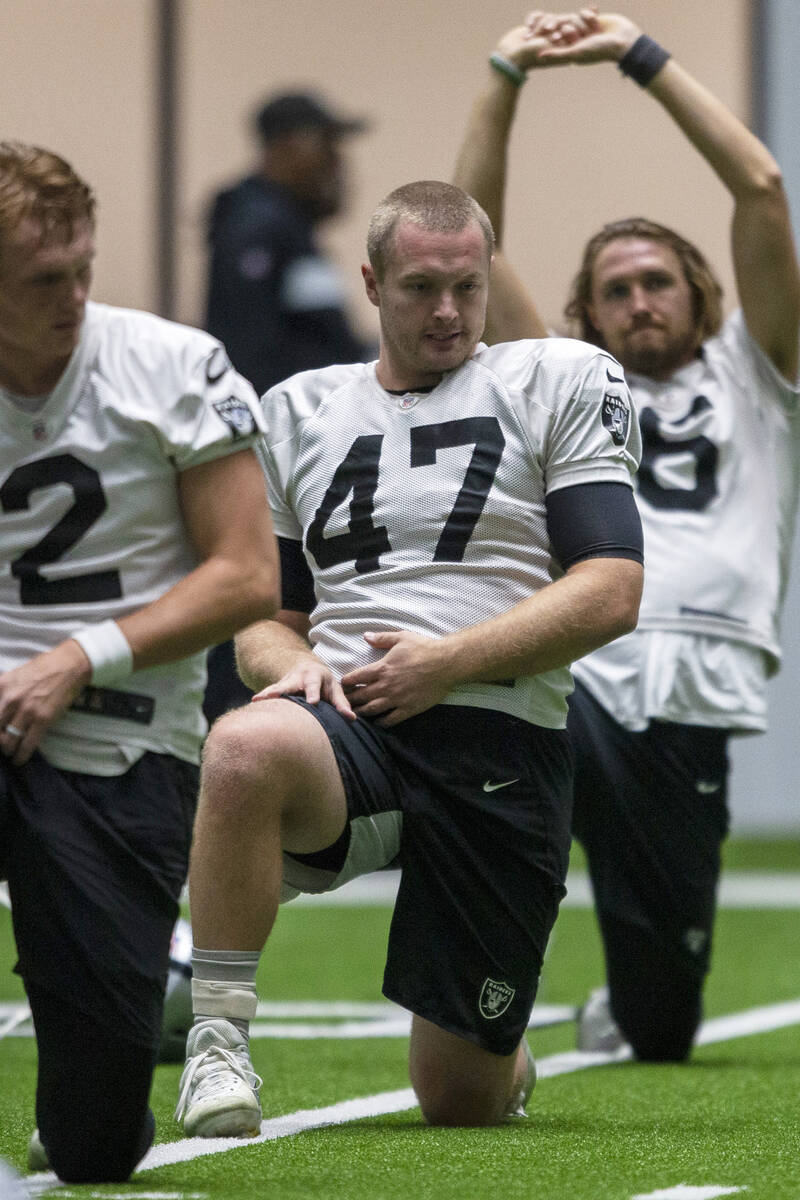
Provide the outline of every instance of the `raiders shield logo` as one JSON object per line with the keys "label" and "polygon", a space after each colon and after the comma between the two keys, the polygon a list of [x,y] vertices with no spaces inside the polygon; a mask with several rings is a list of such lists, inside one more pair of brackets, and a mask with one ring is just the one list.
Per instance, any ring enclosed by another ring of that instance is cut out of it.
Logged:
{"label": "raiders shield logo", "polygon": [[627,403],[619,396],[609,393],[605,393],[602,408],[602,420],[604,425],[609,431],[615,445],[623,445],[627,438],[630,417]]}
{"label": "raiders shield logo", "polygon": [[234,440],[252,434],[256,429],[255,419],[248,405],[242,400],[235,396],[231,396],[226,399],[213,404],[213,408],[230,429]]}
{"label": "raiders shield logo", "polygon": [[479,998],[479,1010],[481,1015],[488,1020],[494,1019],[503,1015],[509,1006],[515,994],[515,989],[504,983],[487,978],[484,983]]}

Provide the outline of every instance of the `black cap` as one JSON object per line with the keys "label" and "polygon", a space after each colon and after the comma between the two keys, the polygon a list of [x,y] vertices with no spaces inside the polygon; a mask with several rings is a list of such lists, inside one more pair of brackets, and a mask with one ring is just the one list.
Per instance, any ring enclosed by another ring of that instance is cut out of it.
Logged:
{"label": "black cap", "polygon": [[350,118],[334,113],[319,96],[312,93],[298,92],[294,93],[282,93],[272,96],[255,115],[255,125],[262,139],[267,142],[299,128],[312,127],[343,135],[363,132],[368,128],[368,122],[361,118]]}

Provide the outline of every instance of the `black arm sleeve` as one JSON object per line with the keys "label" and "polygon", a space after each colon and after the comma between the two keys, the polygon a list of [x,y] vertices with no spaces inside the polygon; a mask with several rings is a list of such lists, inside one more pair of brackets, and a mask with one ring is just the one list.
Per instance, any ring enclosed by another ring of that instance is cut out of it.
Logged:
{"label": "black arm sleeve", "polygon": [[632,488],[622,483],[594,482],[555,490],[546,495],[547,527],[553,551],[564,570],[583,560],[596,557],[618,557],[643,562],[643,541],[641,523]]}
{"label": "black arm sleeve", "polygon": [[315,608],[316,600],[312,574],[305,559],[300,541],[281,537],[277,537],[280,557],[282,596],[281,607],[286,610],[309,613]]}

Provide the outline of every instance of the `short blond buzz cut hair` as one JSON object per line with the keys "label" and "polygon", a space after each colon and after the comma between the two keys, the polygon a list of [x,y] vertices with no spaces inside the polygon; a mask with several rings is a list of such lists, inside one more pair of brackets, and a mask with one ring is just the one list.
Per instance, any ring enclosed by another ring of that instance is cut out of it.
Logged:
{"label": "short blond buzz cut hair", "polygon": [[0,146],[0,255],[9,235],[26,218],[41,225],[43,241],[56,237],[71,238],[77,221],[87,220],[93,227],[95,223],[96,201],[92,190],[65,159],[48,150],[16,141],[1,141]]}
{"label": "short blond buzz cut hair", "polygon": [[488,216],[478,203],[467,193],[453,184],[432,180],[422,180],[403,185],[392,191],[379,205],[370,219],[367,238],[367,254],[376,278],[380,281],[384,276],[397,226],[402,222],[412,223],[427,231],[438,233],[459,233],[473,221],[479,226],[486,242],[488,259],[494,254],[495,243],[494,232]]}

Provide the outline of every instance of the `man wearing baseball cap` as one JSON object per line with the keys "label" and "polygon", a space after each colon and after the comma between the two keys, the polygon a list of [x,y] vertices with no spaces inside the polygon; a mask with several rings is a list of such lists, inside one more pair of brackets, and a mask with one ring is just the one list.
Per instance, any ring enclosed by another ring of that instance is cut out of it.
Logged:
{"label": "man wearing baseball cap", "polygon": [[344,297],[334,267],[317,246],[315,236],[318,223],[341,212],[345,188],[345,171],[341,140],[366,129],[366,121],[334,112],[320,96],[304,92],[283,92],[271,97],[254,113],[254,127],[261,145],[257,171],[216,195],[212,206],[209,230],[211,261],[206,328],[219,336],[225,330],[226,346],[236,368],[253,383],[258,393],[300,370],[361,359],[365,349],[350,328],[344,310]]}
{"label": "man wearing baseball cap", "polygon": [[[367,130],[367,120],[334,111],[324,98],[312,92],[296,91],[272,94],[253,114],[253,127],[260,145],[256,171],[214,196],[209,222],[210,271],[205,329],[223,339],[235,368],[252,382],[258,393],[301,370],[368,359],[376,349],[362,342],[352,328],[346,312],[345,295],[338,270],[317,245],[316,235],[319,224],[342,211],[346,184],[342,140]],[[209,722],[228,709],[245,703],[250,695],[236,676],[231,643],[213,649],[208,661],[209,683],[204,707]]]}

